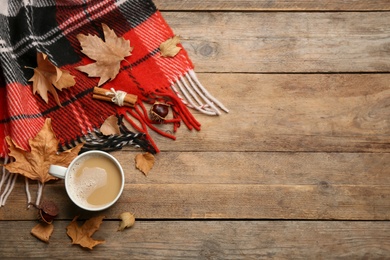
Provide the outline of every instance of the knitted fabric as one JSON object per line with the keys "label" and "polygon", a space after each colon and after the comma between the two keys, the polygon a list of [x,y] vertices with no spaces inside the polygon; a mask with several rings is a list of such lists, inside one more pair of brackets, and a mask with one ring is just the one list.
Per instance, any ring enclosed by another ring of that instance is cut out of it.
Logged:
{"label": "knitted fabric", "polygon": [[[200,125],[188,109],[189,107],[211,115],[219,115],[219,108],[228,111],[217,100],[210,95],[197,79],[191,62],[184,48],[173,58],[161,58],[159,44],[175,35],[151,0],[77,0],[73,1],[57,0],[33,1],[8,0],[0,2],[0,157],[6,157],[8,152],[4,136],[10,136],[18,145],[28,150],[28,139],[33,138],[41,128],[48,117],[52,119],[53,129],[63,149],[69,148],[80,142],[89,142],[90,149],[119,148],[129,143],[141,146],[145,151],[156,152],[160,150],[150,137],[147,130],[152,129],[165,136],[174,139],[173,135],[161,131],[155,123],[149,119],[145,103],[153,104],[157,101],[170,104],[172,117],[164,123],[172,123],[175,132],[182,122],[190,129],[200,130]],[[90,77],[74,68],[94,62],[81,52],[80,44],[76,37],[79,33],[97,35],[103,39],[101,23],[107,24],[118,36],[130,40],[130,45],[134,48],[131,56],[127,57],[126,62],[122,62],[120,71],[116,78],[101,87],[118,90],[139,96],[134,108],[120,107],[114,104],[92,99],[92,92],[99,79]],[[24,67],[36,67],[36,52],[43,52],[55,66],[68,71],[75,77],[76,83],[73,87],[58,92],[62,107],[56,104],[50,93],[48,105],[37,95],[33,95],[31,85],[28,81],[33,74],[33,70]],[[134,126],[132,130],[121,127],[123,140],[115,142],[105,140],[98,130],[106,118],[114,113]]]}

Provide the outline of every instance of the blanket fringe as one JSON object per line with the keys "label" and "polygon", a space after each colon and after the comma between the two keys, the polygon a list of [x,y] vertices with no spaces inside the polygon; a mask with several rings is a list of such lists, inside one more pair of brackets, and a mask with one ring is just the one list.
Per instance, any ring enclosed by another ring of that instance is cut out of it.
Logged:
{"label": "blanket fringe", "polygon": [[[15,186],[16,181],[19,175],[15,173],[11,173],[4,168],[6,167],[2,167],[2,170],[0,184],[0,193],[1,191],[0,200],[0,207],[4,207],[9,196],[13,190]],[[32,203],[31,194],[29,190],[29,181],[27,177],[25,177],[25,188],[27,199],[27,208],[29,208]],[[38,185],[37,196],[36,200],[35,205],[39,205],[42,196],[43,188],[44,184],[42,184],[38,181],[37,180]],[[5,160],[4,164],[8,164],[8,157],[6,157]],[[1,193],[2,186],[5,185],[4,189]]]}
{"label": "blanket fringe", "polygon": [[[153,98],[143,100],[139,100],[133,108],[121,107],[117,110],[124,118],[136,131],[144,133],[146,137],[153,146],[157,153],[159,149],[151,137],[148,130],[149,129],[165,137],[175,140],[177,138],[172,134],[177,131],[182,121],[189,130],[195,129],[199,131],[201,125],[190,112],[188,109],[194,109],[204,114],[212,116],[217,116],[221,115],[221,110],[227,113],[230,111],[225,106],[207,91],[205,87],[201,84],[193,70],[190,70],[179,78],[167,89],[160,89],[150,95]],[[164,103],[171,106],[172,112],[172,118],[159,121],[155,121],[150,119],[148,111],[143,102],[153,105],[153,103]],[[157,127],[156,124],[173,124],[173,133],[164,131]],[[140,125],[136,124],[135,121],[138,121]]]}
{"label": "blanket fringe", "polygon": [[203,113],[207,115],[221,115],[220,109],[228,113],[229,111],[222,103],[209,93],[205,87],[201,83],[198,79],[196,74],[192,69],[185,74],[176,81],[171,87],[175,94],[181,99],[183,103],[187,106]]}
{"label": "blanket fringe", "polygon": [[[0,183],[0,193],[1,191],[0,200],[0,207],[3,207],[5,204],[15,185],[18,174],[15,174],[11,173],[5,169],[5,168],[3,165],[2,169]],[[7,164],[9,159],[9,157],[5,157],[4,165]],[[2,188],[5,183],[5,185],[4,189],[1,193]]]}
{"label": "blanket fringe", "polygon": [[70,149],[74,147],[80,143],[84,143],[84,144],[80,152],[82,153],[91,150],[99,150],[109,152],[122,149],[125,145],[131,145],[144,150],[153,154],[157,151],[146,137],[144,133],[135,133],[129,130],[123,123],[123,115],[117,115],[118,119],[118,123],[120,130],[121,134],[117,135],[104,135],[99,129],[95,129],[84,136],[79,136],[76,140],[72,140],[64,143],[59,149],[60,152]]}
{"label": "blanket fringe", "polygon": [[25,188],[27,199],[27,208],[30,208],[32,202],[31,198],[31,194],[29,190],[29,180],[26,176],[25,179]]}

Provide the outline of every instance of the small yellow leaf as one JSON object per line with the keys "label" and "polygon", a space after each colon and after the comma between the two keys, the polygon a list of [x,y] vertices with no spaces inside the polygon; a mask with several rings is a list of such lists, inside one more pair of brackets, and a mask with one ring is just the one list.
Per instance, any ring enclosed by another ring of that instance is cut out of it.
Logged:
{"label": "small yellow leaf", "polygon": [[128,228],[133,226],[135,222],[135,218],[134,215],[129,212],[125,212],[121,214],[120,213],[119,218],[122,220],[118,229],[118,231],[122,231],[126,228]]}
{"label": "small yellow leaf", "polygon": [[31,230],[31,234],[39,239],[44,242],[48,243],[51,235],[52,235],[54,228],[53,224],[39,223]]}
{"label": "small yellow leaf", "polygon": [[182,48],[177,46],[180,42],[180,38],[179,36],[175,36],[167,40],[160,45],[161,56],[164,57],[173,57],[177,55]]}
{"label": "small yellow leaf", "polygon": [[147,175],[153,166],[155,161],[153,154],[146,152],[148,153],[140,154],[136,155],[135,159],[136,163],[136,167],[142,172],[146,175]]}
{"label": "small yellow leaf", "polygon": [[117,116],[113,115],[109,117],[108,117],[101,126],[100,128],[100,132],[104,135],[118,135],[121,133],[120,130],[118,123],[118,119]]}

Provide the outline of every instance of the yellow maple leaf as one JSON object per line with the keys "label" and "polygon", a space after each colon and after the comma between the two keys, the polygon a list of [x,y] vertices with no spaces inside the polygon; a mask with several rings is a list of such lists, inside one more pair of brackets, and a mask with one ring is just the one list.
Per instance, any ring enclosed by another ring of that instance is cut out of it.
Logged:
{"label": "yellow maple leaf", "polygon": [[56,179],[55,177],[49,174],[49,168],[51,164],[67,167],[70,163],[78,154],[83,145],[82,143],[72,149],[66,151],[59,154],[57,152],[59,142],[56,138],[51,126],[51,119],[47,118],[44,125],[38,134],[34,138],[29,140],[29,144],[31,151],[29,152],[18,146],[8,135],[6,138],[10,151],[9,155],[16,160],[4,166],[9,172],[20,174],[32,180],[37,180],[43,184],[48,181]]}
{"label": "yellow maple leaf", "polygon": [[68,88],[74,86],[76,82],[74,78],[69,71],[60,69],[52,64],[45,54],[38,52],[37,55],[37,67],[32,69],[34,70],[34,74],[29,80],[29,82],[33,82],[33,94],[38,93],[47,104],[48,102],[48,91],[52,94],[57,104],[61,106],[57,92],[55,88],[61,91],[65,88]]}
{"label": "yellow maple leaf", "polygon": [[81,51],[96,62],[86,65],[75,68],[88,74],[89,77],[100,77],[98,85],[99,87],[107,81],[114,79],[119,72],[120,68],[120,63],[128,56],[130,56],[133,49],[130,45],[130,41],[126,40],[122,37],[118,37],[113,30],[103,23],[102,25],[104,37],[104,41],[96,35],[86,35],[80,34],[76,36],[81,45],[82,49]]}
{"label": "yellow maple leaf", "polygon": [[68,236],[72,239],[72,244],[78,244],[81,246],[92,250],[95,245],[101,244],[105,242],[104,240],[96,240],[91,237],[99,228],[103,221],[104,217],[105,216],[99,216],[88,219],[90,220],[85,221],[83,225],[79,226],[76,221],[77,221],[78,216],[77,215],[67,227],[67,232]]}
{"label": "yellow maple leaf", "polygon": [[153,166],[155,161],[155,156],[154,158],[153,154],[147,152],[142,154],[137,154],[135,158],[136,163],[136,167],[142,172],[146,175],[147,175]]}
{"label": "yellow maple leaf", "polygon": [[164,57],[173,57],[177,55],[182,48],[177,46],[180,42],[180,38],[179,36],[175,36],[161,43],[160,48],[161,56]]}

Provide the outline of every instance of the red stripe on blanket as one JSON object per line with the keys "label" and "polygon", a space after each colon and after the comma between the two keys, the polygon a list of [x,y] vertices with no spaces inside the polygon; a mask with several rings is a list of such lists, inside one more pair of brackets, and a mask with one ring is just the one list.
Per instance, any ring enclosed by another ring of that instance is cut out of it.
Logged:
{"label": "red stripe on blanket", "polygon": [[107,117],[116,113],[113,105],[108,103],[92,99],[92,88],[97,85],[97,79],[87,77],[84,73],[77,70],[74,68],[87,62],[84,58],[79,64],[69,65],[61,67],[70,71],[72,75],[74,75],[77,80],[74,86],[60,93],[60,97],[63,102],[64,106],[48,114],[48,116],[53,118],[52,122],[53,128],[61,142],[62,143],[68,142],[75,139],[78,136],[83,136],[94,129],[99,128]]}
{"label": "red stripe on blanket", "polygon": [[[58,92],[62,107],[56,104],[50,93],[48,105],[37,95],[32,95],[32,85],[24,86],[16,84],[8,85],[6,95],[8,99],[1,100],[3,104],[7,103],[8,113],[1,113],[2,119],[6,123],[0,123],[0,132],[9,134],[19,144],[26,149],[28,139],[34,137],[44,124],[44,119],[48,117],[52,118],[53,129],[63,145],[87,134],[100,126],[108,116],[117,113],[131,114],[140,121],[142,127],[139,130],[147,133],[147,129],[152,129],[163,135],[174,139],[174,137],[158,129],[148,117],[146,109],[142,102],[153,103],[157,101],[167,102],[171,105],[174,118],[170,123],[174,124],[174,131],[178,128],[181,120],[190,129],[200,129],[200,125],[180,99],[170,87],[194,67],[183,48],[174,58],[161,58],[159,50],[160,44],[175,35],[163,18],[160,12],[156,11],[151,2],[147,3],[134,1],[124,3],[118,8],[116,1],[110,0],[102,1],[88,1],[82,5],[65,5],[57,6],[56,18],[60,30],[69,42],[64,38],[57,36],[56,47],[59,52],[54,52],[49,55],[58,64],[68,64],[60,68],[67,70],[76,77],[76,86]],[[135,108],[119,108],[113,104],[92,99],[92,91],[100,78],[91,78],[74,68],[93,62],[81,52],[80,44],[76,37],[79,33],[97,35],[102,37],[101,23],[106,23],[119,36],[130,40],[130,44],[134,49],[131,55],[121,62],[121,70],[115,79],[102,86],[107,89],[113,88],[137,95],[139,100]],[[0,156],[5,156],[6,152],[3,137],[0,141]],[[61,53],[64,44],[68,44],[66,51]],[[143,9],[142,14],[135,11]],[[60,33],[53,29],[52,33]]]}
{"label": "red stripe on blanket", "polygon": [[80,46],[79,42],[76,38],[78,34],[83,34],[102,35],[101,23],[105,23],[119,35],[121,35],[131,28],[130,26],[115,4],[115,1],[111,0],[106,0],[102,1],[92,1],[88,2],[84,5],[75,5],[63,8],[59,7],[57,13],[57,22],[59,27],[63,33],[68,39],[72,45],[74,49],[79,55],[83,55],[80,50]]}
{"label": "red stripe on blanket", "polygon": [[[167,24],[163,18],[160,12],[156,12],[145,22],[141,24],[135,28],[133,34],[137,35],[138,39],[149,52],[151,52],[157,48],[159,48],[160,44],[167,40],[175,35],[171,29]],[[176,80],[179,76],[183,75],[190,70],[193,69],[193,65],[190,60],[187,53],[184,48],[173,58],[162,58],[160,54],[153,56],[157,65],[163,73],[168,80],[171,86]]]}

